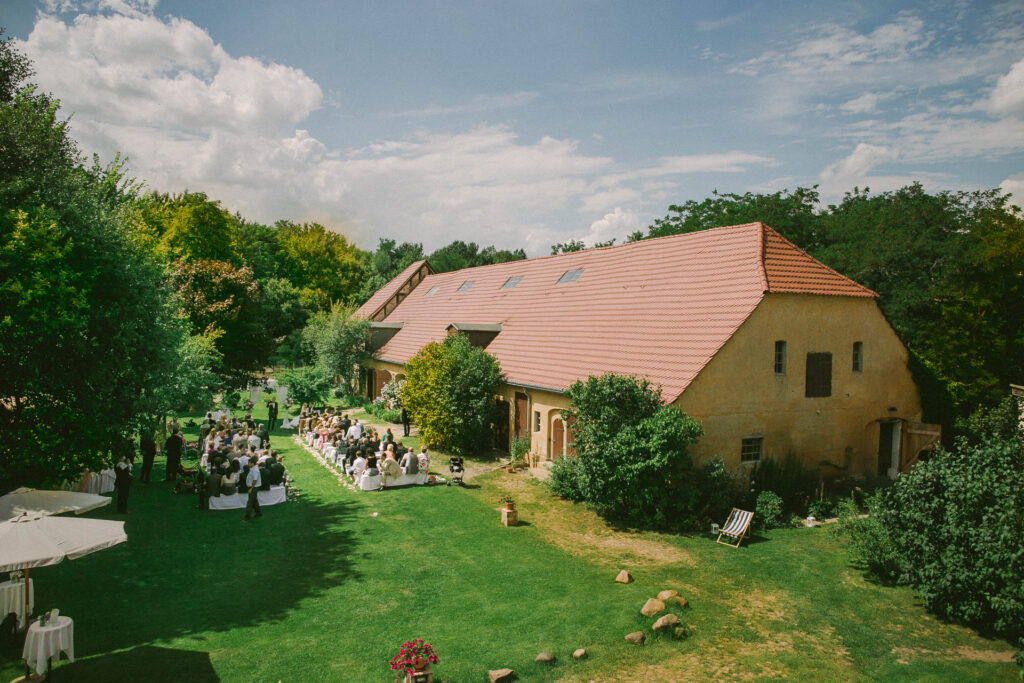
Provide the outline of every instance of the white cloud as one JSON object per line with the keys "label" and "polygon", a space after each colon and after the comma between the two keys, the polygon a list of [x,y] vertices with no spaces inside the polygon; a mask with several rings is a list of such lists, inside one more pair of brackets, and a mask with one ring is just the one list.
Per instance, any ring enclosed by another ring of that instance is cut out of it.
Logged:
{"label": "white cloud", "polygon": [[1024,115],[1024,58],[1013,65],[1009,72],[1000,77],[989,98],[989,111],[998,114],[1020,116]]}
{"label": "white cloud", "polygon": [[618,242],[623,242],[626,236],[644,226],[645,222],[637,213],[631,210],[624,210],[620,207],[616,207],[614,211],[591,223],[588,234],[584,240],[590,247],[599,242],[605,242],[615,237]]}
{"label": "white cloud", "polygon": [[533,102],[539,97],[539,93],[531,91],[520,91],[515,93],[499,95],[480,95],[476,96],[466,103],[455,105],[437,105],[420,109],[408,110],[387,115],[396,116],[421,117],[426,116],[448,116],[469,114],[524,106]]}
{"label": "white cloud", "polygon": [[877,92],[869,92],[847,101],[840,105],[840,109],[845,112],[854,114],[871,113],[877,112],[879,102],[889,96],[885,94]]}
{"label": "white cloud", "polygon": [[1000,188],[1003,192],[1012,193],[1011,203],[1017,206],[1024,206],[1024,172],[1023,172],[1007,178],[1000,183]]}

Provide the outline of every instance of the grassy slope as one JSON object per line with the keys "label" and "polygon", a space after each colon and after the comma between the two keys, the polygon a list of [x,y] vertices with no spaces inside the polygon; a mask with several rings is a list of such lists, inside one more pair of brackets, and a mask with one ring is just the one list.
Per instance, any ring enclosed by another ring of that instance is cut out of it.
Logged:
{"label": "grassy slope", "polygon": [[[787,676],[790,680],[1016,680],[1016,667],[1005,661],[1012,648],[928,617],[908,590],[875,585],[848,564],[848,555],[820,530],[781,530],[734,551],[700,537],[623,533],[607,528],[588,511],[552,498],[523,474],[494,473],[475,478],[476,488],[423,488],[356,494],[344,488],[282,433],[274,436],[302,493],[298,502],[267,508],[264,518],[243,525],[241,511],[205,512],[195,509],[195,498],[171,494],[169,484],[134,485],[129,505],[127,544],[33,573],[39,610],[56,606],[76,620],[76,664],[61,663],[57,672],[72,680],[376,681],[391,680],[387,662],[403,640],[419,636],[433,641],[439,655],[438,680],[482,681],[488,668],[511,666],[523,680],[682,680]],[[623,643],[624,634],[651,625],[637,613],[644,600],[663,588],[677,588],[692,604],[679,615],[693,628],[690,639],[651,638],[640,649]],[[497,498],[508,491],[516,496],[525,526],[508,530],[498,523]],[[0,677],[12,678],[21,671],[16,651],[0,654]],[[629,567],[637,581],[626,586],[611,582],[620,567]],[[554,669],[532,662],[542,649],[559,657]],[[577,663],[570,655],[578,647],[587,647],[591,657]],[[95,516],[116,518],[110,506]]]}

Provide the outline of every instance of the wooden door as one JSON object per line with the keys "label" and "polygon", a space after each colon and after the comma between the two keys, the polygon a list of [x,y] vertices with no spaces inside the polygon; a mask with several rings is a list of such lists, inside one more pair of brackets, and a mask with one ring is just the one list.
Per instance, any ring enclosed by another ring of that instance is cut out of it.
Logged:
{"label": "wooden door", "polygon": [[551,446],[549,452],[552,460],[562,456],[564,452],[564,424],[560,418],[555,418],[552,423],[551,432]]}
{"label": "wooden door", "polygon": [[494,442],[493,447],[498,450],[504,452],[509,452],[509,437],[510,407],[509,403],[503,399],[499,399],[496,406],[497,410],[497,415],[496,422],[494,426]]}
{"label": "wooden door", "polygon": [[515,395],[515,425],[514,434],[515,438],[520,438],[526,436],[529,426],[529,416],[528,411],[529,409],[528,398],[525,394],[517,392]]}

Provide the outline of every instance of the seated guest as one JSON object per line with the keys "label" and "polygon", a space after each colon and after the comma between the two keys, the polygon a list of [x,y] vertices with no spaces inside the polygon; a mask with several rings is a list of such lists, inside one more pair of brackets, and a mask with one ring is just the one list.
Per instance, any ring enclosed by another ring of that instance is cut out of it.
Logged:
{"label": "seated guest", "polygon": [[378,468],[378,458],[377,453],[371,452],[366,455],[366,466],[365,473],[370,476],[375,476],[381,473]]}
{"label": "seated guest", "polygon": [[426,473],[429,473],[430,459],[426,446],[422,446],[421,451],[417,457],[418,459],[419,471]]}
{"label": "seated guest", "polygon": [[357,449],[353,463],[349,472],[352,477],[357,480],[362,475],[366,468],[367,464],[367,460],[364,456],[364,453],[362,449]]}
{"label": "seated guest", "polygon": [[348,430],[346,436],[351,437],[358,440],[362,437],[363,431],[363,427],[358,420],[355,420]]}
{"label": "seated guest", "polygon": [[396,458],[401,459],[405,454],[409,452],[409,448],[408,450],[400,440],[396,445]]}
{"label": "seated guest", "polygon": [[237,494],[238,490],[238,484],[240,477],[240,471],[241,469],[237,460],[234,460],[231,464],[227,474],[221,479],[221,491],[222,495],[228,496]]}
{"label": "seated guest", "polygon": [[282,484],[284,480],[285,470],[281,457],[279,454],[275,459],[268,464],[265,470],[266,479],[271,486],[277,486]]}
{"label": "seated guest", "polygon": [[256,465],[260,471],[260,485],[259,490],[266,491],[270,489],[271,484],[269,480],[268,473],[269,462],[260,460]]}
{"label": "seated guest", "polygon": [[387,451],[381,467],[382,477],[381,487],[384,487],[389,482],[393,481],[402,475],[402,469],[397,461],[395,460],[393,451]]}
{"label": "seated guest", "polygon": [[250,447],[254,449],[261,448],[262,446],[262,438],[258,435],[254,429],[247,429],[247,440]]}
{"label": "seated guest", "polygon": [[418,474],[419,468],[418,457],[410,451],[406,451],[403,455],[401,461],[401,467],[405,474],[412,475]]}
{"label": "seated guest", "polygon": [[206,478],[206,491],[207,497],[218,497],[221,495],[222,487],[222,481],[223,477],[221,473],[218,469],[214,469]]}

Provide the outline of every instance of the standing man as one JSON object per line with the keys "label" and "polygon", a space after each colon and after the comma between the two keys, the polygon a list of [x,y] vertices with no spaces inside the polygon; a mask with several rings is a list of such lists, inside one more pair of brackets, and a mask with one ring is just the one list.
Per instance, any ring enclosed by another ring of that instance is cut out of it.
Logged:
{"label": "standing man", "polygon": [[409,438],[410,434],[410,418],[407,409],[403,406],[400,414],[403,427],[404,436]]}
{"label": "standing man", "polygon": [[180,435],[178,427],[172,427],[171,435],[166,440],[164,444],[164,450],[167,460],[165,475],[165,481],[174,481],[178,474],[180,467],[181,457],[184,450],[184,440]]}
{"label": "standing man", "polygon": [[117,512],[121,514],[127,514],[127,504],[132,478],[132,467],[126,455],[122,455],[115,467],[115,487],[117,491]]}
{"label": "standing man", "polygon": [[273,397],[267,404],[269,425],[268,430],[271,431],[275,428],[279,408],[276,397]]}
{"label": "standing man", "polygon": [[245,513],[244,521],[249,522],[253,511],[256,517],[262,517],[261,509],[258,500],[258,494],[261,484],[260,468],[258,466],[256,457],[249,458],[249,468],[246,478],[246,485],[248,489],[248,498]]}
{"label": "standing man", "polygon": [[140,475],[140,481],[148,484],[150,481],[150,475],[154,462],[156,451],[156,443],[151,429],[147,428],[143,428],[140,433],[140,451],[142,455],[142,467]]}

